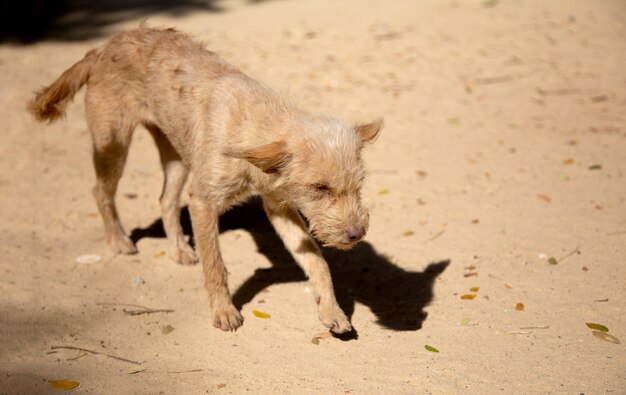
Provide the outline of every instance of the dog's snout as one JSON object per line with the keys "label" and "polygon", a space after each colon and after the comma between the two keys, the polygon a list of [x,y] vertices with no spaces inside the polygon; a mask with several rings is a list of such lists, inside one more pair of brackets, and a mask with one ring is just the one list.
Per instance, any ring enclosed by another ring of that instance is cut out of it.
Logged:
{"label": "dog's snout", "polygon": [[362,238],[365,234],[365,228],[362,226],[356,225],[352,225],[347,228],[346,233],[350,241],[356,241]]}

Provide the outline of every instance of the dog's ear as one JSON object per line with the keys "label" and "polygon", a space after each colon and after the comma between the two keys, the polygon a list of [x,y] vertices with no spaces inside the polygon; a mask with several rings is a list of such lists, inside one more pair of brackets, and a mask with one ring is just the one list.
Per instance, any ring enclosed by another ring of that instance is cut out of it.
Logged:
{"label": "dog's ear", "polygon": [[286,150],[286,143],[282,141],[278,141],[255,148],[239,151],[231,151],[227,152],[227,155],[239,158],[244,159],[260,169],[264,172],[269,174],[276,173],[287,164],[292,155]]}
{"label": "dog's ear", "polygon": [[355,132],[356,132],[364,143],[372,143],[379,135],[383,125],[383,119],[379,117],[379,119],[370,123],[366,124],[359,125],[354,127]]}

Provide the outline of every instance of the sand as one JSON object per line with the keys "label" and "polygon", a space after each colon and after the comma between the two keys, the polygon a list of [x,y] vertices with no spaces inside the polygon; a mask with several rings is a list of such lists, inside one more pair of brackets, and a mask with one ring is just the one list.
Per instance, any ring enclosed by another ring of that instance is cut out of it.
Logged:
{"label": "sand", "polygon": [[[626,394],[626,112],[626,6],[619,0],[581,1],[469,1],[296,0],[255,2],[211,1],[212,8],[150,9],[113,13],[26,45],[0,45],[0,118],[2,125],[0,153],[0,393],[49,393],[48,380],[67,379],[81,382],[75,393],[117,394],[198,393],[389,394]],[[311,339],[323,331],[308,284],[264,218],[257,201],[232,211],[223,218],[220,241],[236,303],[241,307],[246,323],[234,334],[213,329],[199,266],[179,267],[167,257],[169,245],[163,237],[158,200],[162,178],[156,148],[145,130],[137,130],[117,200],[124,225],[138,242],[137,256],[113,256],[106,244],[91,189],[94,182],[90,139],[84,119],[83,90],[63,120],[50,126],[35,123],[23,109],[33,91],[46,84],[113,33],[134,27],[147,16],[151,26],[174,26],[197,37],[252,76],[290,96],[304,108],[357,122],[385,116],[385,130],[365,155],[370,172],[363,195],[371,209],[371,226],[365,242],[347,253],[326,250],[339,300],[357,331],[349,338]],[[584,323],[604,324],[622,345],[596,337]],[[131,305],[175,311],[128,316]],[[102,257],[95,263],[76,263],[76,258],[89,253]],[[100,354],[91,354],[57,346],[85,348]],[[271,315],[270,319],[253,316],[253,309]],[[460,298],[479,286],[474,299]]]}

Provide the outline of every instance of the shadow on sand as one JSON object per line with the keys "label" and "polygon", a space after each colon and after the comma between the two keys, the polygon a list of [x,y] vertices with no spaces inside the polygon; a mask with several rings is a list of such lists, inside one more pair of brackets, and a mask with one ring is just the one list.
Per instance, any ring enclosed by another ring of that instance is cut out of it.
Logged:
{"label": "shadow on sand", "polygon": [[[365,305],[377,316],[377,321],[382,327],[399,331],[410,331],[420,329],[427,315],[424,309],[432,301],[434,280],[448,267],[449,260],[432,263],[422,272],[411,272],[398,267],[365,240],[349,251],[323,248],[323,253],[329,263],[338,302],[346,314],[351,319],[356,301]],[[285,248],[266,217],[263,210],[261,200],[257,198],[244,205],[232,209],[220,218],[220,232],[236,229],[244,229],[252,235],[259,252],[266,256],[273,266],[268,269],[257,269],[233,294],[233,302],[239,309],[265,288],[272,284],[305,281],[305,275]],[[165,237],[162,222],[160,218],[147,228],[138,228],[132,231],[131,239],[135,242],[145,237]],[[181,218],[186,234],[191,234],[191,223],[189,213],[186,207],[182,209]],[[346,338],[356,338],[355,331]]]}
{"label": "shadow on sand", "polygon": [[[77,41],[104,36],[110,34],[109,27],[120,22],[145,18],[157,14],[165,14],[176,17],[181,17],[194,12],[221,12],[225,10],[222,6],[220,0],[2,0],[0,4],[0,42],[10,42],[24,44],[28,44],[43,40]],[[247,0],[249,4],[261,2],[265,0]]]}

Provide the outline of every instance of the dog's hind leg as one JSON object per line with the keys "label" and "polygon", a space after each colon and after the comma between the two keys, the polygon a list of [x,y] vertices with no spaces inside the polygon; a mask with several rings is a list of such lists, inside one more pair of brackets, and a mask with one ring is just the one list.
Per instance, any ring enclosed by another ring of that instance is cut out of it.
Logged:
{"label": "dog's hind leg", "polygon": [[[87,119],[93,140],[93,159],[96,176],[96,184],[93,189],[93,193],[104,224],[106,238],[109,245],[115,253],[132,254],[137,252],[135,245],[125,233],[119,218],[115,202],[115,196],[119,180],[122,175],[134,126],[121,116],[122,111],[113,111],[109,108],[101,109],[102,104],[110,101],[110,97],[98,101],[88,93],[86,104]],[[120,114],[118,118],[110,119],[115,113]]]}
{"label": "dog's hind leg", "polygon": [[178,263],[185,265],[191,265],[197,263],[198,260],[192,248],[185,238],[180,221],[180,196],[189,173],[180,156],[160,129],[156,126],[152,124],[145,124],[145,127],[150,131],[159,150],[160,158],[164,173],[164,181],[162,193],[160,199],[164,229],[167,237],[173,246],[173,252],[172,257]]}

